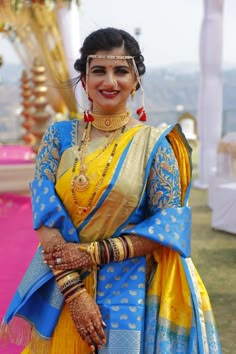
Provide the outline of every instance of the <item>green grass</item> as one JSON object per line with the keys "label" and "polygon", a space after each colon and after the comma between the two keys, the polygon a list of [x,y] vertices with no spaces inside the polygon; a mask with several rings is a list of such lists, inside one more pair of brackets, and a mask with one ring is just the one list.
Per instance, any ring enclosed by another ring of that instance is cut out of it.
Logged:
{"label": "green grass", "polygon": [[193,188],[190,194],[190,204],[193,209],[192,242],[192,259],[200,274],[209,294],[222,346],[223,354],[232,354],[236,353],[236,234],[234,235],[214,230],[211,227],[211,211],[207,206],[207,190],[201,190]]}

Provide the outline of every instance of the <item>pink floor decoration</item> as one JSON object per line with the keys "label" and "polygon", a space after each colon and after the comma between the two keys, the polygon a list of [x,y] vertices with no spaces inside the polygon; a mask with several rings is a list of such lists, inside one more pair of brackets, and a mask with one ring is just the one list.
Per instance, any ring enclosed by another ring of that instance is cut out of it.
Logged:
{"label": "pink floor decoration", "polygon": [[[29,197],[16,194],[6,193],[0,195],[0,322],[2,322],[3,317],[14,293],[24,273],[28,266],[37,247],[38,241],[36,232],[33,230],[32,221],[31,202]],[[20,347],[13,345],[8,345],[3,347],[0,343],[0,354],[20,354],[22,349]]]}
{"label": "pink floor decoration", "polygon": [[33,160],[35,156],[30,146],[22,145],[4,145],[0,146],[0,164],[15,164],[28,163],[32,163]]}
{"label": "pink floor decoration", "polygon": [[5,192],[25,194],[29,194],[29,182],[33,179],[35,166],[35,155],[32,150],[31,146],[12,144],[14,145],[0,145],[0,194]]}

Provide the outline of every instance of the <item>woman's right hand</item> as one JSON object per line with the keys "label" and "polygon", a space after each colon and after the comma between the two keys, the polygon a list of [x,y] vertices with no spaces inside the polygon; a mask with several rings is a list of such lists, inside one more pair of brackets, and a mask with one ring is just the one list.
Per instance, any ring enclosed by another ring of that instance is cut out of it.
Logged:
{"label": "woman's right hand", "polygon": [[89,346],[92,351],[94,351],[96,345],[100,350],[102,345],[106,344],[106,337],[103,328],[105,325],[102,319],[102,317],[98,306],[91,296],[85,290],[69,303],[70,312],[73,320],[78,331],[81,337]]}
{"label": "woman's right hand", "polygon": [[50,244],[48,243],[42,252],[43,254],[45,264],[46,263],[55,270],[64,270],[83,269],[87,270],[93,268],[94,264],[92,260],[90,255],[86,252],[86,248],[83,250],[81,250],[78,244],[74,243],[59,242],[55,244]]}

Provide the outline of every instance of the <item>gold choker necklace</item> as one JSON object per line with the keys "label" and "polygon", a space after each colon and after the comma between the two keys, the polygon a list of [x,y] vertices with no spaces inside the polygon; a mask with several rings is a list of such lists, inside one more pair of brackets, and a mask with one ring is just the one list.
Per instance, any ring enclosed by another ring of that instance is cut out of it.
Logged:
{"label": "gold choker necklace", "polygon": [[105,131],[107,132],[116,130],[124,126],[128,123],[130,116],[129,110],[124,113],[107,115],[99,114],[98,114],[94,112],[91,113],[94,118],[94,121],[92,121],[92,126],[99,130]]}

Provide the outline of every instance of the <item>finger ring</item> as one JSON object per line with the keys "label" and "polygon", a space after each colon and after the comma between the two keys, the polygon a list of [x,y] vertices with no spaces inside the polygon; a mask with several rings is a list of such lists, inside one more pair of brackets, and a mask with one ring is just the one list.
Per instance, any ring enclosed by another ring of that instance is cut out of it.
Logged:
{"label": "finger ring", "polygon": [[62,259],[60,258],[56,258],[55,263],[58,265],[62,263]]}

